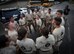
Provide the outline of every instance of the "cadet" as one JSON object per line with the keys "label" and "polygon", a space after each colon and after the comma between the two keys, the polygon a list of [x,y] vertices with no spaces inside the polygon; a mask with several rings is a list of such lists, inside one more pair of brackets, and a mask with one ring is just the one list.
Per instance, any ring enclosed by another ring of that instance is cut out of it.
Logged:
{"label": "cadet", "polygon": [[62,21],[61,18],[56,17],[51,21],[53,21],[53,25],[55,28],[52,33],[54,35],[55,41],[55,45],[54,45],[56,50],[59,51],[59,47],[62,42],[63,36],[64,38],[65,30],[64,26],[60,25]]}
{"label": "cadet", "polygon": [[42,25],[42,20],[41,20],[39,15],[36,15],[36,22],[37,26],[41,27]]}
{"label": "cadet", "polygon": [[65,25],[65,21],[63,15],[63,11],[62,10],[58,10],[57,9],[56,16],[62,19],[61,25],[65,26],[63,25]]}
{"label": "cadet", "polygon": [[55,43],[55,40],[53,35],[50,35],[48,29],[47,28],[43,28],[41,32],[42,32],[42,36],[37,38],[36,41],[36,46],[38,50],[39,48],[39,53],[42,54],[52,54],[53,52],[52,45],[56,44]]}
{"label": "cadet", "polygon": [[25,16],[24,18],[21,14],[19,21],[19,25],[22,26],[24,26],[26,22]]}
{"label": "cadet", "polygon": [[20,39],[16,41],[18,42],[16,42],[18,46],[21,51],[21,53],[20,54],[22,53],[25,54],[23,53],[28,54],[32,54],[35,50],[36,52],[35,44],[33,40],[29,38],[27,38],[27,33],[26,29],[24,29],[23,27],[19,29],[18,34],[18,39]]}
{"label": "cadet", "polygon": [[13,25],[12,23],[8,25],[8,35],[12,41],[11,40],[10,45],[15,45],[14,41],[12,40],[16,40],[18,36],[18,34],[16,30],[14,28],[14,23]]}

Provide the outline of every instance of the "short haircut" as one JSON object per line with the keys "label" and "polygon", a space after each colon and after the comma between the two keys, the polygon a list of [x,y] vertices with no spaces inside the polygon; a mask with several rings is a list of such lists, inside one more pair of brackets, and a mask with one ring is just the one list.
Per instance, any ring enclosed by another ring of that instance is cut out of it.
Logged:
{"label": "short haircut", "polygon": [[61,10],[58,10],[56,11],[60,13],[63,14],[63,11]]}
{"label": "short haircut", "polygon": [[27,32],[25,28],[23,27],[21,27],[18,31],[18,39],[21,40],[24,38]]}
{"label": "short haircut", "polygon": [[62,21],[63,20],[59,17],[55,17],[54,20],[56,21],[56,25],[60,25]]}
{"label": "short haircut", "polygon": [[8,38],[4,35],[0,35],[0,48],[4,48],[6,45],[7,40],[8,42]]}
{"label": "short haircut", "polygon": [[48,37],[49,31],[45,26],[41,31],[42,35],[46,37],[47,39]]}

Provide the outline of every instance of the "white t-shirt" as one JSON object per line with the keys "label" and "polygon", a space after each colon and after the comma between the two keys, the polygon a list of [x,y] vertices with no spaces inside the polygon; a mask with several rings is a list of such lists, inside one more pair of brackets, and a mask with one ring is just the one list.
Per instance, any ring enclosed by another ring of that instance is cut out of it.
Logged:
{"label": "white t-shirt", "polygon": [[65,21],[63,17],[61,17],[62,20],[61,25],[65,26],[63,25],[65,25]]}
{"label": "white t-shirt", "polygon": [[19,21],[19,25],[24,25],[26,23],[25,18],[21,19],[20,17]]}
{"label": "white t-shirt", "polygon": [[45,15],[44,11],[41,10],[41,18],[45,18]]}
{"label": "white t-shirt", "polygon": [[42,23],[41,19],[36,19],[36,24],[41,27]]}
{"label": "white t-shirt", "polygon": [[33,15],[29,14],[24,15],[26,16],[26,20],[33,20],[32,16]]}
{"label": "white t-shirt", "polygon": [[[55,39],[53,35],[48,35],[48,38],[46,38],[43,36],[37,38],[36,41],[36,47],[42,51],[47,51],[52,50],[52,45],[56,44],[55,43]],[[48,44],[48,46],[47,47],[44,45]]]}
{"label": "white t-shirt", "polygon": [[65,31],[65,30],[64,26],[60,26],[59,28],[55,28],[52,33],[54,35],[55,39],[56,42],[60,40],[64,37]]}
{"label": "white t-shirt", "polygon": [[16,30],[11,31],[9,30],[8,31],[8,35],[12,38],[14,39],[15,37],[16,39],[18,34]]}
{"label": "white t-shirt", "polygon": [[28,38],[21,40],[22,41],[18,40],[17,39],[17,44],[24,54],[25,53],[33,53],[33,51],[36,51],[35,44],[33,40],[29,38]]}
{"label": "white t-shirt", "polygon": [[[18,34],[16,30],[10,31],[9,29],[8,31],[8,36],[9,36],[11,40],[17,40],[18,36]],[[15,44],[14,41],[11,41],[10,44]]]}

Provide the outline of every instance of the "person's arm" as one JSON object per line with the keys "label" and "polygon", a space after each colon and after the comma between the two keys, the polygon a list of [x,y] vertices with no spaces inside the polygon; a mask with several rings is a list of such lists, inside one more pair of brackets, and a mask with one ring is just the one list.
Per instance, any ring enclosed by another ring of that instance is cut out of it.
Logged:
{"label": "person's arm", "polygon": [[39,49],[43,46],[44,46],[40,41],[39,39],[36,39],[36,45],[37,49]]}
{"label": "person's arm", "polygon": [[49,40],[51,40],[50,44],[54,45],[55,43],[55,39],[53,35],[50,35],[51,39]]}
{"label": "person's arm", "polygon": [[39,49],[44,46],[45,46],[45,44],[41,42],[39,41],[41,40],[36,39],[36,45],[37,49]]}
{"label": "person's arm", "polygon": [[39,49],[39,42],[37,38],[36,41],[36,48]]}
{"label": "person's arm", "polygon": [[58,31],[57,30],[53,30],[52,35],[54,36],[55,40],[56,43],[57,41],[58,32],[57,34]]}

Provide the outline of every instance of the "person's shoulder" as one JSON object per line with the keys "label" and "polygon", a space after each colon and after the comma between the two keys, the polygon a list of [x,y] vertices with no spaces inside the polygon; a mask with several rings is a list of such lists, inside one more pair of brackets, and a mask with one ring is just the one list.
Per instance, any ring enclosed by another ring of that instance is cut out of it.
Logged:
{"label": "person's shoulder", "polygon": [[61,29],[62,28],[55,28],[53,31],[54,36],[55,35],[59,34],[59,33]]}
{"label": "person's shoulder", "polygon": [[50,37],[48,38],[53,38],[55,37],[51,34],[47,35]]}
{"label": "person's shoulder", "polygon": [[34,42],[34,40],[30,38],[27,38],[26,41],[33,42]]}
{"label": "person's shoulder", "polygon": [[61,25],[61,29],[65,29],[65,27]]}
{"label": "person's shoulder", "polygon": [[62,24],[61,27],[64,27]]}
{"label": "person's shoulder", "polygon": [[47,36],[51,37],[54,35],[50,34]]}
{"label": "person's shoulder", "polygon": [[52,31],[54,32],[58,31],[58,28],[56,28]]}
{"label": "person's shoulder", "polygon": [[44,37],[42,36],[35,39],[37,40],[37,41],[42,39]]}
{"label": "person's shoulder", "polygon": [[17,21],[14,21],[15,24],[17,24]]}

